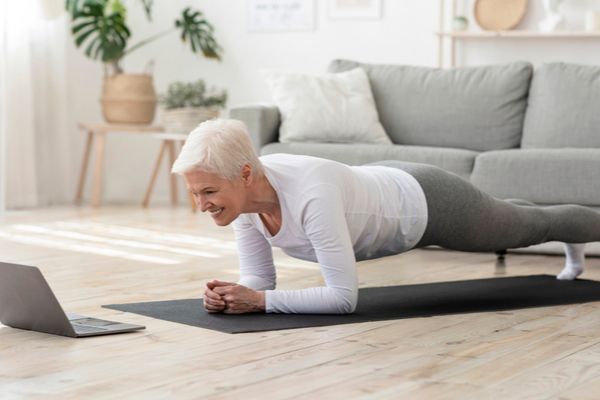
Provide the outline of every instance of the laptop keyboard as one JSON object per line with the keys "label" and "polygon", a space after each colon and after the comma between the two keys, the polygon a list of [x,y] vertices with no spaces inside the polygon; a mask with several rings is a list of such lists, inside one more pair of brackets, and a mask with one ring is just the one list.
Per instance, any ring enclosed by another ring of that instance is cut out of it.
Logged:
{"label": "laptop keyboard", "polygon": [[107,329],[99,327],[93,326],[88,326],[76,324],[72,324],[73,327],[76,333],[89,333],[93,332],[106,331]]}

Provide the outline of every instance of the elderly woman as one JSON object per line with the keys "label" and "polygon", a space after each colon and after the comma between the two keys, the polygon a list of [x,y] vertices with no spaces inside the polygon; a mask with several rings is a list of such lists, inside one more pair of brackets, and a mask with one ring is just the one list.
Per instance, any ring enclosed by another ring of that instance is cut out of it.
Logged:
{"label": "elderly woman", "polygon": [[[257,157],[244,124],[240,121],[219,119],[203,123],[190,134],[172,169],[173,173],[182,174],[201,211],[208,212],[218,226],[233,224],[239,253],[240,279],[238,283],[215,280],[207,283],[204,295],[204,306],[208,312],[240,313],[251,312],[287,313],[352,313],[357,305],[357,283],[356,262],[400,253],[424,246],[435,245],[454,250],[480,252],[522,247],[549,241],[566,242],[566,264],[558,279],[573,279],[584,270],[584,242],[600,241],[600,214],[581,206],[565,205],[540,208],[522,201],[502,201],[485,194],[461,178],[436,167],[422,164],[388,161],[381,164],[354,167],[333,161],[307,156],[276,154]],[[319,263],[326,286],[294,290],[276,290],[276,273],[271,249],[277,246],[290,256]]]}

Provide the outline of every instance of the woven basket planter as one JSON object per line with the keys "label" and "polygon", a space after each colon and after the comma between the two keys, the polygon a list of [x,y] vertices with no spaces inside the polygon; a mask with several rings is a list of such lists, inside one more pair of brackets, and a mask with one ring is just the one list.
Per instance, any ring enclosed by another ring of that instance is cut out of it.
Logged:
{"label": "woven basket planter", "polygon": [[106,121],[113,123],[150,124],[154,119],[157,101],[151,75],[143,74],[117,74],[117,75],[105,77],[103,87],[101,102],[103,115]]}
{"label": "woven basket planter", "polygon": [[184,108],[172,109],[164,111],[162,117],[163,126],[167,132],[176,133],[188,133],[195,129],[199,124],[207,120],[219,117],[219,110],[216,108],[211,108],[201,107],[197,108],[189,107]]}

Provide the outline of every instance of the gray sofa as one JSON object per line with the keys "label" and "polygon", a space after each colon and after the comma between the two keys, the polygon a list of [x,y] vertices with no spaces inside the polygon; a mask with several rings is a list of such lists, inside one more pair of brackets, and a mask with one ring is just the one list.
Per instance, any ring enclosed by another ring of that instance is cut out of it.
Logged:
{"label": "gray sofa", "polygon": [[268,105],[253,105],[232,108],[229,115],[246,123],[260,154],[281,153],[304,154],[333,159],[353,166],[380,160],[391,159],[432,164],[455,173],[497,198],[521,198],[540,204],[580,204],[598,208],[600,204],[600,67],[558,63],[546,64],[534,69],[530,63],[520,62],[503,65],[455,68],[447,70],[423,67],[367,64],[344,60],[334,60],[328,70],[335,73],[361,66],[368,74],[381,123],[394,145],[322,143],[278,143],[279,112],[276,107]]}

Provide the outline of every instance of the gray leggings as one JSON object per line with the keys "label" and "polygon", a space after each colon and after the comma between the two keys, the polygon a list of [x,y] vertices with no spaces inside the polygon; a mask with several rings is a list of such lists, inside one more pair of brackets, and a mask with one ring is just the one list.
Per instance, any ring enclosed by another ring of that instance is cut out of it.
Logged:
{"label": "gray leggings", "polygon": [[423,237],[415,248],[431,245],[437,245],[449,249],[474,252],[497,251],[514,248],[524,247],[549,241],[557,241],[569,243],[581,243],[600,241],[600,213],[586,207],[575,205],[563,205],[540,207],[523,200],[499,200],[481,191],[465,180],[438,167],[423,164],[395,161],[383,161],[369,165],[381,165],[400,169],[412,175],[420,184],[425,194],[428,208],[428,222]]}

